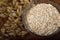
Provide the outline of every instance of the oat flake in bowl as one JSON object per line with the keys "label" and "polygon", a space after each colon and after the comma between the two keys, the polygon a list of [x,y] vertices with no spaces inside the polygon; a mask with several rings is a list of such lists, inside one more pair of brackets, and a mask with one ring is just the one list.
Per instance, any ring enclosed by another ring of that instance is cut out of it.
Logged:
{"label": "oat flake in bowl", "polygon": [[45,36],[50,35],[54,33],[58,30],[58,19],[57,18],[59,14],[58,10],[53,6],[51,4],[41,3],[42,4],[38,4],[34,7],[33,7],[28,11],[30,12],[26,14],[26,22],[28,25],[28,27],[27,28],[32,32],[38,35]]}

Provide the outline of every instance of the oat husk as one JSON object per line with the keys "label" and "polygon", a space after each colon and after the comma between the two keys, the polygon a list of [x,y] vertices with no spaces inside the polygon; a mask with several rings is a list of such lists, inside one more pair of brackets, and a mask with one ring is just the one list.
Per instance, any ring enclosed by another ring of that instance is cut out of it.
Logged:
{"label": "oat husk", "polygon": [[22,19],[21,17],[22,13],[20,13],[24,10],[22,10],[29,2],[29,0],[0,0],[0,38],[3,38],[4,36],[9,37],[7,36],[11,36],[15,37],[16,35],[19,36],[23,37],[26,33],[27,35],[27,32],[23,26],[22,22],[21,18]]}

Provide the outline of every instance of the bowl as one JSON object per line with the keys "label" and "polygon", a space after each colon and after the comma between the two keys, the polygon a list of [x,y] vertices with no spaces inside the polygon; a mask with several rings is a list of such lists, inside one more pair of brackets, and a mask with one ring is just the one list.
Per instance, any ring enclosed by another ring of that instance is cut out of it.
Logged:
{"label": "bowl", "polygon": [[[29,30],[29,24],[27,23],[27,21],[26,21],[26,16],[30,9],[35,6],[34,5],[40,4],[40,3],[47,3],[47,4],[50,4],[53,5],[54,7],[56,7],[60,14],[60,6],[57,4],[51,1],[46,1],[46,0],[45,1],[44,0],[43,1],[40,1],[40,0],[32,0],[30,3],[26,5],[26,7],[23,9],[23,11],[22,11],[22,20],[25,27],[25,28],[29,33],[32,33],[33,35],[35,35],[35,36],[40,36],[40,35],[37,35]],[[52,35],[44,36],[44,37],[52,36],[54,35],[60,31],[60,28],[55,33],[51,34]],[[42,36],[41,37],[42,37]]]}

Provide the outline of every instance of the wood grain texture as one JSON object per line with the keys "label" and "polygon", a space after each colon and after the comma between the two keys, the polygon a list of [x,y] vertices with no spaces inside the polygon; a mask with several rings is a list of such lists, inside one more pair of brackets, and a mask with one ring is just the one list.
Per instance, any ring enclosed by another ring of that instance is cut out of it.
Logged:
{"label": "wood grain texture", "polygon": [[49,0],[55,3],[60,5],[60,0]]}

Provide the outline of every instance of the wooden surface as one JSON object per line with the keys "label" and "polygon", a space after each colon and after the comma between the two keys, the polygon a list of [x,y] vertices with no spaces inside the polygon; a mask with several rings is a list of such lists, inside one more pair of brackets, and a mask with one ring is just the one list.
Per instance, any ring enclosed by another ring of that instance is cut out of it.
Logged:
{"label": "wooden surface", "polygon": [[55,3],[59,4],[60,6],[60,0],[50,0],[53,1]]}

